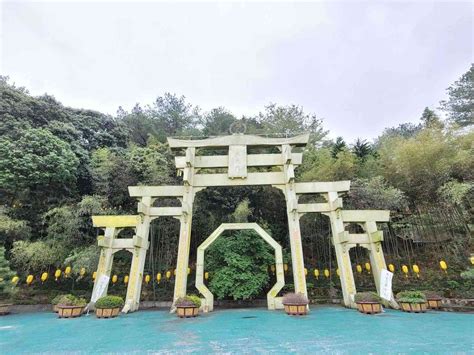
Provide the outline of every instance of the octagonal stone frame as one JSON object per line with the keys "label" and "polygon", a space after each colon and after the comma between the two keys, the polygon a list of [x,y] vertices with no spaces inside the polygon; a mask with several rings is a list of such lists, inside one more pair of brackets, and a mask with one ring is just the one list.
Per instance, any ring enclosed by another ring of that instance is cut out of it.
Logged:
{"label": "octagonal stone frame", "polygon": [[206,286],[204,283],[204,257],[205,251],[225,230],[253,230],[271,246],[275,252],[276,282],[272,288],[267,294],[267,305],[269,310],[281,309],[285,308],[282,304],[282,297],[277,297],[278,292],[285,286],[282,249],[279,243],[274,240],[265,230],[255,223],[223,223],[198,247],[197,252],[196,279],[196,287],[205,298],[200,300],[202,301],[201,309],[205,312],[213,311],[214,301],[214,296]]}

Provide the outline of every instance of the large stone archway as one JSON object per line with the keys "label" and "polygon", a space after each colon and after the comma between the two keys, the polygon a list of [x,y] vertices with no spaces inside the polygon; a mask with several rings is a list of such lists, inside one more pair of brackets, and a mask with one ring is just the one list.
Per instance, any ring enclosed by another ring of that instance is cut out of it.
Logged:
{"label": "large stone archway", "polygon": [[[303,215],[310,213],[321,213],[327,215],[331,222],[332,239],[337,257],[344,302],[347,307],[355,307],[354,298],[356,291],[349,253],[350,248],[355,245],[363,245],[370,250],[374,276],[379,275],[381,270],[386,268],[381,247],[383,235],[377,228],[377,222],[384,222],[389,220],[389,211],[344,211],[341,195],[350,190],[350,181],[316,182],[295,182],[295,170],[302,161],[301,149],[308,143],[309,133],[289,138],[269,138],[252,135],[234,134],[228,136],[191,140],[168,138],[169,147],[176,153],[175,162],[177,171],[183,178],[183,186],[129,186],[130,196],[138,199],[137,216],[129,216],[130,221],[123,221],[121,216],[107,220],[106,235],[113,232],[114,228],[121,228],[123,223],[135,228],[136,234],[126,247],[134,252],[124,312],[138,310],[141,290],[141,281],[148,244],[150,225],[152,220],[161,216],[170,216],[179,220],[180,226],[174,295],[173,300],[186,295],[193,209],[195,194],[208,187],[221,186],[272,186],[281,190],[285,196],[294,286],[295,292],[307,295],[304,261],[299,218]],[[102,243],[103,249],[99,269],[108,269],[100,265],[112,264],[111,250],[115,247],[107,236],[107,243]],[[155,200],[162,197],[179,199],[181,207],[153,207]],[[353,222],[364,226],[366,233],[358,235],[345,232],[345,224]],[[323,196],[325,202],[313,203],[299,203],[298,198],[306,194]],[[228,152],[224,155],[205,155],[207,148],[217,148]],[[268,153],[249,154],[249,148],[267,149]],[[391,305],[397,307],[392,295]],[[95,223],[98,228],[103,225]]]}
{"label": "large stone archway", "polygon": [[205,251],[225,230],[253,230],[273,248],[275,253],[276,282],[272,288],[267,294],[267,305],[269,310],[282,309],[283,307],[281,297],[277,297],[278,292],[285,286],[284,275],[282,249],[279,243],[274,240],[265,230],[255,223],[223,223],[198,247],[197,252],[196,277],[196,287],[204,297],[202,304],[202,308],[204,312],[213,311],[214,303],[214,296],[204,283],[204,269]]}

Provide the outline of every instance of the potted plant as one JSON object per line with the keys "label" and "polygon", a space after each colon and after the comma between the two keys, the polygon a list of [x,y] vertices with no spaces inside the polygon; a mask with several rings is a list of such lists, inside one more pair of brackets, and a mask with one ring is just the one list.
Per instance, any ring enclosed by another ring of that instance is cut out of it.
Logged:
{"label": "potted plant", "polygon": [[67,296],[71,296],[73,295],[68,295],[60,294],[58,295],[52,299],[51,303],[52,305],[53,312],[58,313],[58,304],[63,300],[61,299]]}
{"label": "potted plant", "polygon": [[122,297],[116,296],[105,296],[100,298],[96,301],[95,306],[96,311],[95,311],[97,318],[112,318],[118,316],[120,310],[124,305],[124,301]]}
{"label": "potted plant", "polygon": [[440,309],[442,306],[442,297],[435,291],[424,291],[427,301],[427,304],[428,308],[433,309]]}
{"label": "potted plant", "polygon": [[381,304],[381,298],[374,292],[357,292],[354,298],[355,302],[357,305],[359,312],[366,314],[374,314],[381,313],[382,309]]}
{"label": "potted plant", "polygon": [[177,309],[177,316],[181,318],[196,317],[199,312],[199,308],[201,305],[201,300],[198,296],[194,295],[187,295],[187,296],[176,299],[175,305]]}
{"label": "potted plant", "polygon": [[282,302],[285,308],[285,312],[289,315],[307,315],[307,306],[309,302],[307,297],[301,293],[288,293],[283,296]]}
{"label": "potted plant", "polygon": [[87,303],[85,299],[79,298],[73,295],[69,294],[60,298],[57,305],[58,313],[59,318],[72,318],[81,316]]}
{"label": "potted plant", "polygon": [[426,304],[426,297],[424,293],[420,291],[404,291],[397,294],[397,299],[403,311],[408,312],[422,313],[426,312],[427,307]]}

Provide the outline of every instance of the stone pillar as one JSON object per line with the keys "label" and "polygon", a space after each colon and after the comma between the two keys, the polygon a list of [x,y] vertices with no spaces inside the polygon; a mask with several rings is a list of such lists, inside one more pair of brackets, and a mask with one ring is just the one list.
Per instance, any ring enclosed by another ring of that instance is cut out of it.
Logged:
{"label": "stone pillar", "polygon": [[[350,259],[349,248],[341,243],[341,238],[345,233],[344,224],[339,210],[334,210],[326,214],[330,217],[332,234],[333,238],[332,239],[335,250],[337,262],[340,274],[340,279],[343,296],[344,304],[346,307],[357,308],[353,300],[353,296],[356,292],[356,288]],[[331,206],[332,201],[336,201],[338,197],[338,192],[328,192],[328,201]]]}
{"label": "stone pillar", "polygon": [[[145,214],[141,216],[141,221],[137,226],[133,244],[134,247],[127,291],[125,305],[122,311],[126,313],[130,311],[133,312],[138,310],[140,300],[144,269],[149,242],[148,243],[150,225],[151,219],[149,215]],[[149,207],[151,206],[151,197],[142,197],[141,201],[144,206]]]}
{"label": "stone pillar", "polygon": [[[105,234],[103,237],[99,237],[99,246],[101,247],[98,265],[97,271],[92,294],[94,294],[99,282],[100,278],[104,275],[110,278],[111,271],[114,257],[114,251],[112,247],[114,238],[115,238],[117,232],[115,227],[107,227],[105,230]],[[108,285],[99,297],[99,298],[107,295]]]}
{"label": "stone pillar", "polygon": [[177,261],[175,283],[173,302],[186,295],[189,257],[191,236],[192,215],[194,196],[193,180],[194,176],[194,166],[195,148],[191,147],[186,149],[186,165],[183,171],[183,180],[185,187],[185,191],[182,200],[182,214],[179,218],[180,222],[180,231],[179,240]]}
{"label": "stone pillar", "polygon": [[[382,268],[383,269],[387,270],[387,268],[382,248],[383,232],[378,230],[377,227],[376,222],[372,221],[367,221],[369,222],[364,223],[365,230],[367,234],[369,239],[369,243],[368,247],[370,256],[370,262],[372,267],[372,271],[378,295],[380,293],[380,280]],[[395,299],[393,293],[390,302],[383,300],[384,305],[389,305],[393,308],[398,309],[399,307]]]}

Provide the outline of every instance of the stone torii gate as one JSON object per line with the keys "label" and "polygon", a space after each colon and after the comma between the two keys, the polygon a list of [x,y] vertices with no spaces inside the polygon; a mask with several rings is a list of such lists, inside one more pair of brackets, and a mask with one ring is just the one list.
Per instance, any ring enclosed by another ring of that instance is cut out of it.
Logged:
{"label": "stone torii gate", "polygon": [[[349,191],[351,181],[319,182],[295,182],[295,168],[302,163],[302,153],[294,151],[294,148],[307,146],[309,134],[288,138],[269,138],[251,135],[235,134],[232,135],[206,139],[188,140],[168,138],[169,147],[176,152],[185,151],[183,155],[174,157],[176,168],[183,178],[183,186],[129,186],[129,195],[138,199],[138,213],[140,217],[136,225],[136,239],[146,241],[139,249],[135,248],[130,275],[130,281],[128,287],[124,312],[133,311],[138,309],[143,271],[148,243],[150,223],[153,219],[163,216],[171,216],[180,220],[180,229],[174,295],[173,301],[186,294],[193,206],[196,193],[207,187],[224,186],[272,186],[281,190],[285,196],[289,231],[293,275],[295,292],[307,295],[303,253],[299,218],[306,213],[322,213],[330,217],[333,239],[339,268],[345,306],[354,307],[353,296],[356,291],[349,254],[350,247],[360,244],[369,249],[374,270],[386,268],[377,236],[382,235],[377,230],[376,223],[388,220],[389,211],[346,211],[342,211],[342,199],[339,194]],[[355,212],[359,213],[355,219],[365,228],[366,234],[358,239],[344,239],[347,235],[344,224],[352,221],[351,217]],[[153,207],[155,200],[162,197],[177,197],[181,203],[181,207]],[[325,203],[298,203],[299,197],[306,194],[324,196]],[[199,155],[207,148],[215,148],[228,151],[226,155]],[[280,153],[269,153],[249,154],[249,148],[269,148]],[[106,224],[95,223],[99,227],[114,228],[120,228],[119,219],[111,220]],[[101,244],[102,248],[108,250],[113,249],[114,245]]]}

